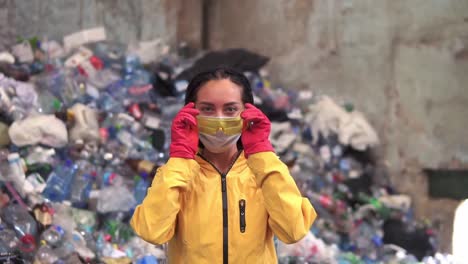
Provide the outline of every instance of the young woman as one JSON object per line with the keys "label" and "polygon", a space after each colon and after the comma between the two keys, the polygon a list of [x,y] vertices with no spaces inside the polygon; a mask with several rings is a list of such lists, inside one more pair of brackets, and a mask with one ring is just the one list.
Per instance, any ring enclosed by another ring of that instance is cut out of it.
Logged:
{"label": "young woman", "polygon": [[186,106],[182,108],[173,120],[169,160],[165,165],[159,168],[145,199],[136,209],[131,221],[132,227],[139,236],[150,243],[161,244],[169,241],[169,263],[278,263],[273,241],[273,234],[286,243],[293,243],[305,236],[316,217],[315,211],[307,198],[302,197],[286,166],[276,155],[269,139],[271,125],[269,119],[253,105],[253,97],[249,82],[242,74],[230,69],[219,68],[197,75],[190,83],[186,92]]}

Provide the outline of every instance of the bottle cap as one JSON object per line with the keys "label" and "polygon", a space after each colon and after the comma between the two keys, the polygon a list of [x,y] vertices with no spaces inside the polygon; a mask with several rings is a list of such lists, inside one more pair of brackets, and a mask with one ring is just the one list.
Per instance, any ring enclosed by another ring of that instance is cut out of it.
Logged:
{"label": "bottle cap", "polygon": [[36,244],[34,236],[30,234],[26,234],[20,238],[21,244],[19,247],[21,251],[26,252],[33,252],[36,248]]}
{"label": "bottle cap", "polygon": [[65,166],[67,167],[71,167],[73,165],[73,161],[70,159],[66,159],[65,162]]}
{"label": "bottle cap", "polygon": [[59,111],[62,107],[62,105],[61,101],[57,99],[53,99],[52,104],[52,106],[55,111]]}
{"label": "bottle cap", "polygon": [[54,230],[55,230],[62,236],[63,236],[65,232],[63,228],[59,225],[55,225],[53,226]]}
{"label": "bottle cap", "polygon": [[148,176],[148,173],[146,172],[140,172],[140,176],[143,180],[147,180]]}

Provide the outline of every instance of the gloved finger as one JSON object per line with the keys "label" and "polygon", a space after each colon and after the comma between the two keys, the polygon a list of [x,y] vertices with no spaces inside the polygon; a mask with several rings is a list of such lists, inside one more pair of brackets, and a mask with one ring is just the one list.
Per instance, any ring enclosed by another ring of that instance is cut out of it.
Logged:
{"label": "gloved finger", "polygon": [[254,116],[249,116],[249,118],[245,119],[244,118],[243,125],[243,130],[250,130],[257,124],[261,122],[262,122],[263,118]]}
{"label": "gloved finger", "polygon": [[246,109],[259,109],[257,108],[253,105],[249,103],[246,103],[245,105]]}
{"label": "gloved finger", "polygon": [[190,126],[192,128],[197,128],[197,122],[196,118],[193,117],[195,116],[190,115],[192,116],[186,116],[188,117],[184,120],[186,124],[186,125]]}
{"label": "gloved finger", "polygon": [[259,109],[255,108],[256,109],[251,109],[245,110],[240,114],[241,118],[248,121],[252,121],[256,120],[258,121],[261,119],[267,118],[266,117]]}
{"label": "gloved finger", "polygon": [[193,115],[197,115],[199,112],[199,110],[195,108],[195,103],[193,102],[191,102],[187,104],[179,111],[179,113],[184,112],[185,112],[189,113]]}
{"label": "gloved finger", "polygon": [[241,117],[244,118],[248,116],[250,114],[248,113],[254,112],[257,108],[251,104],[249,103],[247,103],[243,106],[245,106],[244,110],[241,113]]}
{"label": "gloved finger", "polygon": [[184,113],[188,114],[192,116],[196,116],[200,113],[198,109],[192,108],[183,108],[180,112],[180,113]]}
{"label": "gloved finger", "polygon": [[263,113],[260,109],[249,103],[246,103],[245,105],[245,109],[241,114],[242,116],[242,113],[259,113],[263,114]]}
{"label": "gloved finger", "polygon": [[184,113],[181,116],[181,124],[182,122],[185,126],[186,127],[197,127],[197,121],[195,117],[193,115]]}
{"label": "gloved finger", "polygon": [[189,102],[189,103],[185,105],[182,109],[187,109],[194,108],[195,104],[194,102]]}
{"label": "gloved finger", "polygon": [[184,129],[188,127],[195,126],[197,126],[197,122],[195,116],[189,113],[188,113],[181,111],[183,112],[178,113],[176,117],[174,118],[173,123],[174,126],[179,129]]}
{"label": "gloved finger", "polygon": [[248,116],[254,115],[252,114],[256,112],[256,109],[254,108],[250,108],[246,103],[246,109],[242,111],[240,115],[242,119],[247,119],[250,117]]}

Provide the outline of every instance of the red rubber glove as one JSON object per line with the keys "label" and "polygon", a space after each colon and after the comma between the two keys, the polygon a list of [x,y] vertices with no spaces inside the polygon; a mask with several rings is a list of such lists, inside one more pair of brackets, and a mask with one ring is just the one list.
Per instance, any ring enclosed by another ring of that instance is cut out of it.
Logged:
{"label": "red rubber glove", "polygon": [[260,152],[274,151],[274,150],[269,140],[269,136],[271,129],[271,125],[270,121],[264,113],[260,110],[251,104],[247,103],[245,105],[246,109],[241,113],[241,118],[243,118],[243,130],[241,136],[241,140],[244,148],[244,152],[246,159],[252,154]]}
{"label": "red rubber glove", "polygon": [[189,103],[180,110],[173,120],[171,130],[171,138],[170,153],[170,157],[177,157],[181,158],[194,159],[196,153],[198,149],[198,130],[196,117],[200,111],[194,108],[194,102]]}

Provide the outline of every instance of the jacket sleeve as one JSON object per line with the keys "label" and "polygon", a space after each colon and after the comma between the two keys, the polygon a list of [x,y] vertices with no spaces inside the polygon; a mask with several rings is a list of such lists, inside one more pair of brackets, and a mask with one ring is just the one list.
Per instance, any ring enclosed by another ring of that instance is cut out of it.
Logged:
{"label": "jacket sleeve", "polygon": [[308,232],[317,215],[309,200],[301,196],[300,192],[286,165],[280,160],[274,152],[262,152],[250,155],[247,161],[249,167],[255,174],[257,184],[262,190],[266,209],[269,215],[268,223],[277,237],[285,243],[295,243],[304,237]]}
{"label": "jacket sleeve", "polygon": [[134,212],[130,223],[136,234],[146,241],[155,244],[162,244],[168,241],[173,237],[175,229],[177,215],[181,208],[181,193],[187,189],[190,180],[199,170],[199,166],[196,160],[179,158],[170,158],[166,164],[158,169],[151,186],[148,190],[145,198],[141,204],[137,206]]}

